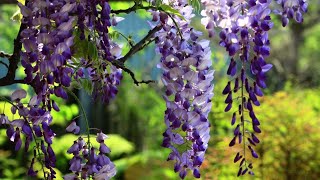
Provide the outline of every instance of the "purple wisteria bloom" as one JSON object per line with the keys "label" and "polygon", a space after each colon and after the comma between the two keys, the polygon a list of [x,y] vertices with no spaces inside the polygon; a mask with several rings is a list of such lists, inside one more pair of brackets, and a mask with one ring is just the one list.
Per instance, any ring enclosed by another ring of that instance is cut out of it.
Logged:
{"label": "purple wisteria bloom", "polygon": [[301,23],[303,22],[303,13],[306,13],[307,11],[308,3],[307,1],[309,0],[276,0],[276,1],[281,7],[281,9],[277,9],[273,12],[281,16],[282,26],[284,27],[288,25],[289,21],[289,19],[294,19],[296,22]]}
{"label": "purple wisteria bloom", "polygon": [[21,63],[25,70],[26,75],[25,82],[32,85],[38,96],[43,98],[39,101],[43,101],[50,111],[53,104],[55,110],[59,110],[57,104],[52,103],[50,99],[50,95],[53,94],[66,99],[67,95],[61,86],[70,87],[71,77],[73,70],[67,66],[67,62],[71,59],[71,48],[74,38],[72,33],[73,29],[73,22],[75,21],[75,17],[71,14],[75,13],[76,2],[72,1],[60,0],[52,2],[46,1],[37,1],[29,1],[25,6],[20,3],[18,3],[23,15],[22,22],[28,27],[21,32],[22,42],[25,50],[21,55],[22,58]]}
{"label": "purple wisteria bloom", "polygon": [[[79,80],[83,78],[87,78],[91,80],[93,88],[93,97],[96,99],[101,99],[105,103],[109,103],[111,99],[115,97],[118,92],[117,86],[119,85],[122,78],[122,71],[111,64],[110,62],[114,61],[121,56],[121,49],[116,43],[111,41],[109,37],[109,29],[112,25],[110,15],[111,11],[109,3],[106,1],[91,0],[93,1],[82,1],[78,4],[77,9],[78,14],[79,14],[77,23],[79,28],[80,34],[80,39],[87,41],[94,44],[97,48],[97,54],[98,58],[92,59],[95,57],[83,57],[80,62],[84,68],[80,68],[76,74],[75,79]],[[85,31],[94,31],[88,37],[85,37]],[[88,76],[84,76],[85,73]]]}
{"label": "purple wisteria bloom", "polygon": [[[231,59],[228,67],[227,74],[231,76],[234,81],[234,89],[231,88],[231,81],[229,81],[222,93],[228,95],[225,101],[226,105],[225,111],[231,110],[233,102],[232,99],[233,94],[238,93],[241,99],[241,103],[237,106],[238,108],[240,122],[236,127],[234,131],[234,137],[229,144],[229,146],[234,146],[238,137],[239,143],[250,144],[254,146],[260,141],[254,133],[262,133],[259,127],[260,123],[255,114],[253,105],[258,106],[261,104],[256,96],[263,96],[262,88],[266,88],[266,74],[273,66],[265,61],[270,54],[270,43],[268,35],[268,31],[273,27],[270,14],[271,14],[270,6],[272,1],[268,0],[231,1],[225,0],[221,1],[215,0],[200,0],[205,8],[201,13],[203,17],[201,21],[209,32],[209,36],[213,36],[215,31],[219,28],[220,45],[224,47],[229,54]],[[288,24],[290,18],[294,18],[298,23],[303,21],[302,13],[307,11],[307,0],[277,0],[276,2],[281,5],[282,10],[276,10],[275,13],[282,15],[282,25],[285,26]],[[251,163],[242,163],[248,161],[245,154],[246,150],[244,148],[242,156],[238,153],[235,158],[234,162],[241,160],[238,176],[243,175],[248,171],[249,174],[253,175]],[[249,144],[248,148],[255,159],[259,156]],[[237,113],[233,113],[231,123],[233,126],[236,122]],[[248,116],[252,119],[251,123],[246,126],[247,122],[245,120]],[[252,137],[242,138],[245,133],[250,133]],[[248,94],[246,98],[244,93]],[[249,125],[253,128],[248,128]]]}
{"label": "purple wisteria bloom", "polygon": [[[233,113],[231,124],[236,124],[237,116],[240,121],[237,125],[234,131],[234,137],[229,144],[229,146],[235,146],[237,137],[239,144],[250,144],[255,145],[260,142],[253,133],[262,133],[259,127],[260,123],[255,115],[253,105],[260,106],[258,96],[263,96],[262,88],[266,88],[266,74],[273,66],[265,61],[270,54],[270,43],[268,35],[268,31],[273,27],[270,16],[271,12],[270,8],[271,0],[229,1],[215,1],[203,0],[201,1],[205,8],[201,13],[204,16],[202,21],[211,36],[215,30],[219,29],[220,45],[226,49],[231,59],[228,67],[227,74],[231,76],[234,81],[234,86],[231,85],[232,81],[229,81],[222,93],[228,96],[225,101],[226,105],[225,111],[232,110],[232,104],[237,103],[232,101],[233,94],[237,94],[241,101],[237,106],[238,115]],[[289,1],[277,1],[285,9],[282,15],[286,18],[288,14],[299,16],[299,12],[306,12],[306,3],[303,1],[287,0]],[[241,163],[238,175],[244,175],[248,171],[249,174],[253,174],[252,170],[252,163],[247,163]],[[242,155],[236,154],[235,162],[241,159],[247,162],[245,148]],[[258,158],[258,156],[251,146],[247,146],[254,158]],[[249,138],[242,138],[246,133],[251,133],[255,140]],[[246,121],[247,117],[252,119],[250,124]],[[289,12],[293,9],[297,12]]]}
{"label": "purple wisteria bloom", "polygon": [[[122,76],[121,71],[108,62],[115,60],[119,55],[119,53],[114,53],[115,43],[110,41],[108,28],[112,25],[110,15],[111,10],[108,2],[95,0],[90,1],[58,0],[53,2],[30,1],[25,6],[20,3],[18,4],[24,16],[22,22],[28,27],[21,32],[22,42],[25,50],[21,55],[22,59],[21,63],[25,70],[26,75],[25,82],[32,85],[39,96],[43,98],[42,100],[48,106],[49,110],[53,109],[59,112],[59,106],[50,100],[50,95],[53,94],[64,99],[68,98],[67,94],[63,87],[69,87],[73,78],[78,79],[80,74],[87,74],[87,77],[83,76],[80,78],[88,78],[92,81],[94,89],[94,97],[99,97],[102,93],[102,101],[108,103],[118,92],[117,87],[120,83]],[[76,53],[80,53],[74,47],[75,34],[80,33],[80,40],[84,40],[96,47],[97,58],[95,54],[89,54],[89,57],[84,57],[80,58],[80,62],[74,64],[75,60],[71,57]],[[74,69],[78,69],[79,63],[87,69],[81,68],[75,74]],[[87,38],[84,32],[95,32],[90,34]],[[83,73],[85,69],[88,73]],[[93,61],[100,61],[98,63]]]}
{"label": "purple wisteria bloom", "polygon": [[73,172],[73,174],[68,174],[63,177],[67,180],[70,179],[78,179],[76,178],[86,179],[92,177],[95,179],[109,179],[116,175],[116,171],[115,166],[111,160],[105,155],[111,152],[104,142],[107,137],[103,132],[97,133],[96,141],[100,144],[99,151],[94,147],[92,147],[90,142],[85,140],[80,136],[72,145],[66,153],[73,154],[73,158],[69,162],[70,166],[69,170]]}
{"label": "purple wisteria bloom", "polygon": [[[12,103],[11,112],[14,114],[19,114],[20,119],[13,119],[11,122],[6,115],[2,114],[0,116],[0,125],[7,125],[7,130],[6,132],[8,137],[15,145],[15,151],[21,150],[22,144],[26,153],[30,149],[34,149],[34,156],[32,160],[27,174],[30,176],[36,176],[38,171],[39,170],[34,170],[34,165],[36,157],[39,156],[38,152],[42,152],[44,160],[40,162],[46,169],[44,171],[48,171],[47,176],[49,179],[55,177],[55,172],[53,168],[55,167],[56,157],[54,152],[51,146],[55,134],[49,126],[52,121],[52,117],[49,111],[39,106],[40,102],[37,96],[33,96],[28,103],[24,103],[20,102],[27,97],[27,92],[22,89],[18,89],[12,93],[11,97]],[[36,146],[29,148],[31,142],[35,140],[35,139],[40,140]],[[25,137],[25,141],[23,141],[23,137]],[[41,140],[41,148],[39,146]]]}
{"label": "purple wisteria bloom", "polygon": [[0,114],[0,126],[3,125],[9,124],[10,123],[7,116],[4,114]]}
{"label": "purple wisteria bloom", "polygon": [[175,25],[172,20],[162,12],[153,12],[153,19],[162,25],[162,30],[156,33],[157,39],[156,43],[157,47],[157,52],[161,53],[161,63],[157,66],[163,70],[162,81],[166,88],[165,97],[167,108],[165,112],[165,123],[168,129],[163,133],[164,139],[161,145],[172,150],[167,160],[174,160],[175,164],[174,169],[183,180],[187,174],[188,170],[192,171],[194,177],[200,178],[199,168],[204,160],[204,154],[208,146],[208,142],[210,137],[210,124],[207,118],[211,108],[211,99],[213,95],[213,85],[212,83],[214,70],[212,70],[211,53],[208,40],[200,40],[201,33],[189,27],[190,19],[194,16],[192,13],[192,7],[187,5],[185,1],[180,1],[172,4],[175,9],[179,10],[186,20],[182,20],[174,16],[174,20],[178,23],[179,29]]}
{"label": "purple wisteria bloom", "polygon": [[71,132],[75,134],[78,134],[80,131],[80,127],[78,126],[77,125],[75,121],[73,121],[67,126],[66,130],[67,132]]}

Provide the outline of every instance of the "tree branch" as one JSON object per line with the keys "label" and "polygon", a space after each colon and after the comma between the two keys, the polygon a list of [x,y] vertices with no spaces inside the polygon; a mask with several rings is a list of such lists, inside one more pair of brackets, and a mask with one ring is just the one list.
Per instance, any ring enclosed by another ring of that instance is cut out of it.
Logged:
{"label": "tree branch", "polygon": [[143,84],[141,83],[147,84],[155,82],[154,80],[145,80],[139,81],[135,78],[135,74],[129,69],[126,67],[125,67],[124,63],[133,55],[151,43],[154,39],[151,39],[157,31],[159,31],[162,27],[162,25],[158,25],[156,26],[148,32],[148,34],[130,49],[128,53],[123,57],[113,61],[112,60],[112,64],[116,67],[121,69],[130,75],[136,85],[139,86],[139,84]]}
{"label": "tree branch", "polygon": [[111,62],[116,67],[121,69],[130,75],[136,85],[139,86],[139,84],[143,84],[141,83],[147,84],[155,82],[154,80],[145,80],[139,81],[135,78],[135,74],[129,69],[126,67],[125,67],[124,63],[133,55],[151,43],[154,39],[152,39],[152,38],[156,32],[160,30],[162,27],[161,23],[149,31],[146,36],[133,46],[131,48],[127,54],[121,58],[120,58]]}
{"label": "tree branch", "polygon": [[113,62],[112,60],[112,64],[116,67],[121,69],[130,75],[133,80],[135,85],[139,86],[139,84],[146,84],[153,83],[156,81],[152,80],[145,80],[139,81],[135,78],[135,74],[129,69],[126,67],[125,67],[123,63],[117,60],[114,60]]}
{"label": "tree branch", "polygon": [[144,10],[157,9],[155,6],[144,6],[141,4],[135,3],[133,6],[127,9],[111,10],[111,13],[117,14],[124,13],[129,14],[127,13],[135,12],[135,11],[140,9]]}
{"label": "tree branch", "polygon": [[4,65],[8,70],[9,66],[5,63],[2,61],[0,61],[0,64]]}
{"label": "tree branch", "polygon": [[10,58],[12,55],[4,52],[2,51],[0,51],[0,57],[5,58]]}
{"label": "tree branch", "polygon": [[128,59],[134,54],[139,51],[144,47],[145,43],[146,43],[153,37],[155,33],[161,29],[162,27],[161,25],[157,25],[159,26],[155,26],[152,30],[150,30],[146,36],[135,45],[131,48],[127,54],[121,58],[115,61],[121,61],[119,62],[123,63]]}
{"label": "tree branch", "polygon": [[1,0],[0,2],[0,6],[2,4],[17,4],[17,0]]}

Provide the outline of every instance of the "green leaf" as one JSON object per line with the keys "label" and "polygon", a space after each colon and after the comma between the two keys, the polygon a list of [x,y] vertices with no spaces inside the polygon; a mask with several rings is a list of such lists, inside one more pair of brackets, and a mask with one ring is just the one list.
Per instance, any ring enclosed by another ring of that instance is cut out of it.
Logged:
{"label": "green leaf", "polygon": [[98,60],[98,51],[96,45],[92,42],[87,42],[88,44],[88,55],[87,53],[88,58],[90,58],[95,61]]}
{"label": "green leaf", "polygon": [[158,7],[162,4],[162,0],[154,0],[156,8],[157,7]]}
{"label": "green leaf", "polygon": [[112,39],[118,39],[119,37],[119,32],[115,30],[111,31],[109,31],[109,37]]}
{"label": "green leaf", "polygon": [[188,4],[192,6],[194,9],[196,13],[200,13],[201,5],[200,0],[188,0]]}
{"label": "green leaf", "polygon": [[78,34],[76,30],[75,33],[74,44],[73,49],[75,50],[73,56],[75,58],[79,59],[85,57],[85,56],[87,49],[87,41],[85,40],[80,40],[79,36],[79,32]]}
{"label": "green leaf", "polygon": [[89,95],[91,95],[93,91],[93,88],[92,81],[91,81],[87,79],[81,79],[81,81],[80,81],[83,88]]}
{"label": "green leaf", "polygon": [[180,13],[179,11],[175,9],[170,6],[165,4],[161,4],[159,7],[159,8],[168,13],[173,14],[184,20],[186,20]]}
{"label": "green leaf", "polygon": [[12,15],[11,20],[15,21],[20,22],[23,16],[20,11],[21,10],[18,10]]}
{"label": "green leaf", "polygon": [[98,51],[95,43],[87,40],[87,39],[82,40],[79,38],[80,34],[78,31],[75,31],[75,36],[73,50],[74,48],[75,52],[73,56],[74,58],[78,58],[78,59],[82,58],[86,58],[94,60],[98,60],[99,56],[98,55]]}
{"label": "green leaf", "polygon": [[81,89],[82,88],[81,84],[77,81],[72,81],[71,83],[71,87],[77,89]]}

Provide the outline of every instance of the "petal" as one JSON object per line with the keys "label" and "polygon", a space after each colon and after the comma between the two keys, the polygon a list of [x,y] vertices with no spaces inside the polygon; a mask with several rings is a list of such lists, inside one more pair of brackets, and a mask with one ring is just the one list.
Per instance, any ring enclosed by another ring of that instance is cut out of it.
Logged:
{"label": "petal", "polygon": [[99,151],[102,153],[107,154],[105,153],[110,153],[111,151],[104,143],[100,143]]}
{"label": "petal", "polygon": [[17,89],[17,90],[13,92],[11,96],[11,100],[14,101],[18,100],[18,101],[26,97],[27,94],[25,90],[21,89]]}
{"label": "petal", "polygon": [[194,177],[196,178],[200,178],[200,174],[199,169],[194,169],[193,172]]}
{"label": "petal", "polygon": [[263,66],[262,67],[262,72],[264,73],[270,70],[273,66],[272,64],[267,64]]}
{"label": "petal", "polygon": [[236,141],[236,137],[235,137],[230,141],[229,146],[230,147],[234,146]]}
{"label": "petal", "polygon": [[66,129],[67,132],[71,132],[75,134],[78,134],[80,130],[80,129],[79,125],[78,127],[75,121],[72,121]]}
{"label": "petal", "polygon": [[103,141],[109,137],[105,134],[101,132],[96,134],[98,135],[97,136],[96,141],[100,143],[105,142]]}

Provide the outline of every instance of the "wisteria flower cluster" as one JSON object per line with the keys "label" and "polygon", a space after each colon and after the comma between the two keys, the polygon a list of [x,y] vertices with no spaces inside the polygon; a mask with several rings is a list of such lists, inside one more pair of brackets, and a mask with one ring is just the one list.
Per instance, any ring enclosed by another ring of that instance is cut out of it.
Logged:
{"label": "wisteria flower cluster", "polygon": [[[67,100],[68,96],[65,88],[70,86],[72,79],[78,80],[87,78],[94,83],[95,96],[98,94],[103,94],[102,101],[107,102],[114,97],[117,92],[117,85],[119,85],[122,77],[120,70],[113,66],[109,63],[114,60],[117,54],[118,57],[120,52],[114,52],[113,48],[118,46],[109,40],[108,33],[108,29],[111,25],[110,16],[110,7],[107,1],[86,1],[64,0],[49,1],[35,0],[27,0],[25,5],[19,3],[20,10],[23,16],[21,22],[25,27],[20,33],[22,45],[24,49],[21,53],[21,64],[25,69],[26,76],[24,82],[31,85],[35,91],[36,95],[30,101],[28,107],[24,107],[20,100],[25,97],[25,91],[20,90],[11,95],[18,98],[12,98],[13,103],[12,110],[13,115],[18,110],[20,116],[25,119],[20,120],[8,121],[6,116],[2,115],[1,124],[9,124],[7,132],[9,138],[16,144],[14,149],[19,150],[22,144],[20,133],[22,132],[26,135],[25,148],[27,150],[31,141],[37,138],[44,137],[42,141],[36,144],[40,151],[35,151],[28,174],[34,176],[39,172],[33,170],[34,162],[39,161],[43,166],[44,178],[51,179],[55,178],[55,156],[51,147],[52,139],[55,135],[49,126],[52,120],[50,113],[52,109],[59,111],[58,105],[50,98],[52,94]],[[85,57],[74,57],[77,53],[75,38],[78,31],[80,32],[80,43],[90,42],[96,50],[98,58],[94,59],[92,54]],[[114,174],[114,168],[105,155],[98,155],[104,158],[103,160],[104,164],[99,160],[100,165],[108,165],[108,167],[103,166],[96,167],[99,171],[88,172],[88,176],[99,175],[106,173]],[[106,146],[102,143],[100,153],[105,153]],[[41,150],[44,158],[37,160],[36,156],[40,156]],[[93,147],[88,154],[94,153]],[[51,173],[45,172],[46,167]],[[88,165],[95,163],[91,160]],[[73,172],[75,168],[70,168]]]}
{"label": "wisteria flower cluster", "polygon": [[275,12],[275,14],[281,15],[282,26],[285,27],[289,23],[289,19],[295,19],[296,22],[301,23],[303,22],[303,13],[306,13],[308,5],[307,0],[276,0],[276,1],[280,6],[281,4],[281,9],[277,9],[273,12]]}
{"label": "wisteria flower cluster", "polygon": [[[238,172],[238,176],[248,173],[252,175],[254,174],[252,170],[253,166],[246,154],[247,147],[253,158],[259,158],[253,147],[260,142],[255,133],[262,133],[259,127],[260,123],[254,112],[254,106],[261,106],[257,96],[263,96],[262,88],[266,88],[266,73],[272,68],[272,64],[267,64],[265,60],[270,54],[270,42],[268,36],[268,32],[273,26],[271,19],[270,0],[229,1],[216,1],[202,0],[203,4],[206,8],[200,13],[204,16],[202,21],[209,33],[209,36],[213,36],[217,27],[221,29],[219,34],[220,40],[220,45],[225,48],[231,58],[227,73],[231,78],[222,93],[227,96],[225,102],[227,105],[225,109],[226,112],[230,111],[234,105],[237,110],[233,114],[231,121],[231,125],[237,124],[234,130],[234,136],[229,145],[231,147],[235,145],[237,140],[239,144],[243,145],[242,151],[238,152],[234,160],[235,163],[240,161],[240,167]],[[304,1],[289,0],[287,1],[277,1],[283,7],[282,20],[283,26],[287,26],[288,18],[295,18],[297,22],[302,22],[302,12],[306,12],[307,3]],[[235,98],[234,94],[239,94]],[[238,118],[240,121],[236,124]],[[249,117],[251,121],[247,120]]]}
{"label": "wisteria flower cluster", "polygon": [[[25,50],[22,54],[22,58],[21,62],[25,70],[26,76],[25,81],[33,86],[37,94],[42,97],[50,110],[50,95],[54,94],[59,97],[67,99],[68,97],[63,87],[69,87],[73,78],[88,78],[94,83],[94,95],[103,94],[103,101],[107,102],[115,96],[117,92],[117,86],[122,78],[121,71],[110,64],[109,62],[115,59],[114,54],[111,49],[118,46],[116,44],[112,46],[108,36],[108,29],[111,25],[110,18],[110,7],[107,1],[89,1],[61,0],[52,2],[46,1],[36,0],[30,1],[25,6],[19,3],[20,8],[23,15],[22,23],[26,24],[27,28],[21,32],[22,40]],[[91,42],[96,49],[97,53],[97,58],[89,57],[81,57],[78,61],[72,56],[78,53],[74,47],[75,35],[79,30],[80,38],[83,42]],[[98,6],[103,8],[98,11]],[[86,33],[90,35],[85,36]]]}
{"label": "wisteria flower cluster", "polygon": [[[164,97],[167,107],[165,114],[165,123],[167,128],[163,135],[163,146],[172,150],[168,158],[175,161],[174,171],[179,173],[179,175],[183,180],[187,174],[188,170],[192,171],[194,177],[199,178],[200,174],[199,169],[204,159],[204,154],[208,146],[210,136],[209,132],[210,124],[207,118],[211,108],[211,98],[213,95],[213,73],[211,59],[210,60],[211,53],[208,40],[200,40],[201,32],[195,30],[189,27],[190,20],[193,16],[192,11],[192,7],[187,5],[185,0],[172,4],[174,8],[179,9],[181,14],[183,14],[186,20],[182,20],[178,16],[171,19],[164,12],[153,12],[153,19],[162,25],[162,29],[156,34],[157,38],[156,42],[157,50],[161,55],[161,62],[159,66],[163,71],[162,81],[166,88],[166,93]],[[173,23],[177,23],[178,27]]]}
{"label": "wisteria flower cluster", "polygon": [[[34,95],[26,106],[21,100],[25,99],[27,95],[26,91],[22,89],[18,89],[12,93],[11,97],[11,101],[7,100],[11,105],[11,113],[19,115],[20,119],[13,119],[11,122],[5,114],[0,114],[0,125],[8,127],[6,133],[8,137],[15,145],[15,151],[18,151],[21,147],[23,143],[21,138],[25,138],[24,147],[25,152],[28,152],[31,142],[36,142],[33,148],[33,157],[27,174],[30,176],[36,176],[39,170],[34,170],[34,164],[39,162],[42,166],[42,170],[46,179],[52,179],[56,177],[55,175],[56,173],[54,169],[56,160],[55,154],[51,146],[52,144],[52,140],[56,134],[52,130],[49,126],[52,121],[52,117],[49,111],[41,106],[41,101]],[[43,156],[43,159],[39,158]]]}
{"label": "wisteria flower cluster", "polygon": [[[77,13],[80,15],[77,22],[80,34],[80,39],[89,41],[89,43],[93,43],[97,48],[97,54],[99,58],[90,57],[81,59],[79,67],[88,67],[85,69],[81,68],[77,71],[78,77],[83,78],[87,74],[90,79],[93,83],[94,90],[93,95],[96,98],[102,96],[102,101],[107,103],[114,98],[118,91],[117,86],[119,85],[122,78],[122,71],[110,63],[120,56],[121,52],[118,45],[114,42],[111,42],[109,36],[109,29],[112,24],[112,21],[110,15],[111,9],[109,4],[107,1],[93,0],[90,1],[82,1],[78,4],[77,9]],[[85,37],[86,29],[89,33],[88,37]]]}
{"label": "wisteria flower cluster", "polygon": [[74,38],[72,33],[75,17],[71,15],[75,10],[75,4],[67,3],[63,1],[55,1],[53,2],[36,0],[27,2],[26,6],[19,4],[23,17],[22,22],[28,27],[21,32],[23,46],[25,50],[21,56],[22,58],[21,63],[25,70],[26,75],[25,82],[31,84],[38,95],[49,109],[51,104],[50,95],[54,94],[59,97],[66,99],[68,98],[67,94],[63,88],[70,86],[73,69],[67,66],[67,62],[70,60],[72,55],[71,48]]}
{"label": "wisteria flower cluster", "polygon": [[[24,147],[25,152],[29,152],[29,149],[33,149],[33,157],[30,164],[27,175],[36,177],[38,172],[44,172],[44,179],[52,179],[56,178],[56,173],[54,169],[56,166],[56,157],[51,145],[52,145],[54,136],[56,135],[49,126],[53,121],[50,111],[47,111],[43,103],[35,96],[32,97],[27,105],[21,101],[27,97],[26,91],[22,89],[18,89],[11,94],[11,101],[4,99],[11,104],[11,112],[20,116],[20,119],[9,120],[5,114],[0,114],[0,126],[7,126],[7,136],[15,145],[15,151],[19,150],[23,144],[22,138],[25,138]],[[111,161],[106,155],[112,151],[105,144],[106,135],[100,131],[97,135],[96,140],[99,144],[99,149],[96,149],[90,142],[90,134],[86,134],[87,142],[80,136],[68,150],[66,153],[73,154],[73,157],[70,161],[70,166],[69,170],[73,172],[73,174],[64,175],[64,179],[86,179],[91,178],[104,180],[112,178],[116,173],[115,165]],[[72,121],[65,131],[76,134],[80,134],[80,127],[76,125],[76,121]],[[34,163],[41,163],[41,169],[34,169]],[[28,148],[33,141],[35,145],[33,148]]]}
{"label": "wisteria flower cluster", "polygon": [[[96,141],[100,144],[99,149],[99,154],[96,148],[90,143],[90,136],[86,142],[83,137],[80,136],[67,151],[69,154],[73,154],[73,158],[69,161],[70,165],[69,171],[70,170],[74,173],[63,176],[65,180],[83,179],[87,179],[91,177],[98,180],[106,180],[111,178],[116,175],[116,171],[115,166],[105,154],[107,154],[111,152],[104,142],[107,137],[104,133],[100,132],[97,134]],[[80,127],[76,125],[75,120],[66,128],[67,131],[75,134],[79,134]]]}
{"label": "wisteria flower cluster", "polygon": [[[122,70],[128,73],[137,85],[141,83],[136,80],[132,71],[123,64],[128,58],[154,41],[156,46],[156,50],[161,56],[158,66],[162,71],[162,81],[165,88],[164,99],[167,107],[164,118],[166,129],[163,135],[162,146],[171,150],[167,160],[175,161],[174,170],[183,180],[190,170],[195,178],[200,178],[200,170],[210,138],[210,125],[208,117],[212,105],[214,72],[212,65],[210,45],[201,32],[191,27],[191,20],[194,16],[192,7],[188,2],[202,4],[201,21],[211,38],[217,34],[220,40],[219,45],[225,48],[230,58],[227,71],[230,78],[222,93],[227,96],[225,100],[226,105],[225,112],[233,111],[230,125],[234,126],[233,137],[229,144],[230,147],[237,146],[241,147],[234,158],[234,162],[240,162],[238,176],[249,174],[253,175],[253,159],[259,156],[254,148],[260,141],[257,134],[261,133],[260,123],[254,111],[255,106],[260,106],[259,97],[263,96],[262,88],[266,88],[266,74],[273,66],[265,61],[270,54],[269,30],[273,27],[271,14],[281,15],[282,26],[287,26],[290,18],[299,23],[303,22],[303,13],[307,12],[308,0],[276,0],[276,9],[272,11],[272,0],[149,0],[145,3],[141,0],[134,1],[134,5],[128,9],[112,10],[107,0],[26,0],[25,5],[18,3],[22,16],[19,38],[20,49],[13,53],[19,56],[26,76],[22,82],[33,87],[35,94],[27,104],[22,102],[27,96],[26,91],[20,89],[13,92],[10,100],[2,98],[11,104],[11,114],[17,114],[21,118],[9,120],[8,115],[0,114],[0,125],[6,127],[8,138],[14,143],[16,152],[24,145],[25,152],[29,150],[29,146],[34,144],[33,155],[27,175],[35,176],[42,171],[45,179],[56,179],[55,165],[56,157],[52,147],[52,140],[56,135],[50,127],[52,120],[51,110],[60,111],[58,104],[52,99],[52,95],[65,99],[71,94],[80,102],[72,92],[67,93],[71,83],[76,82],[82,85],[87,81],[91,84],[93,97],[107,103],[116,96],[122,77]],[[100,129],[95,138],[100,147],[94,147],[90,139],[90,127],[87,127],[86,134],[79,135],[67,152],[73,156],[69,163],[71,174],[64,175],[64,179],[110,179],[116,175],[116,165],[106,156],[111,150],[104,144],[107,137]],[[148,10],[152,15],[152,19],[149,23],[153,29],[137,44],[130,44],[131,50],[122,57],[122,49],[111,37],[112,28],[121,18],[115,16],[120,13],[129,13],[139,9]],[[70,133],[79,134],[83,132],[74,120],[65,130]],[[36,169],[35,163],[40,163],[42,168]],[[16,66],[10,64],[8,70]],[[81,108],[87,121],[84,110]]]}

